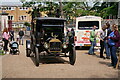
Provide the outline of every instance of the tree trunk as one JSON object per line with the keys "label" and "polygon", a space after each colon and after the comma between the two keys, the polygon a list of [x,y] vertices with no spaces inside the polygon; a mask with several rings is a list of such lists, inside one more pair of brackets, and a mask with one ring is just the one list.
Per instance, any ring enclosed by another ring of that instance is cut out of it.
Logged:
{"label": "tree trunk", "polygon": [[63,13],[62,6],[62,2],[63,1],[59,0],[60,2],[59,1],[60,6],[60,10],[61,14],[60,12],[61,18],[64,18]]}

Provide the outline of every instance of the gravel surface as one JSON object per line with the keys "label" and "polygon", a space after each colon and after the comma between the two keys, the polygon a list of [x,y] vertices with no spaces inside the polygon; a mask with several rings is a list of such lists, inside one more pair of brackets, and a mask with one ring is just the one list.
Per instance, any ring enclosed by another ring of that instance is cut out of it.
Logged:
{"label": "gravel surface", "polygon": [[6,54],[2,59],[2,78],[118,78],[118,70],[111,67],[109,67],[110,63],[110,60],[106,59],[103,59],[99,58],[98,52],[97,55],[92,55],[84,54],[89,50],[78,50],[76,51],[77,55],[75,56],[77,56],[75,65],[73,66],[69,64],[69,59],[67,58],[52,58],[42,59],[39,67],[36,67],[34,63],[34,57],[26,57],[25,54],[25,43],[22,47],[22,45],[20,45],[20,55],[14,55]]}

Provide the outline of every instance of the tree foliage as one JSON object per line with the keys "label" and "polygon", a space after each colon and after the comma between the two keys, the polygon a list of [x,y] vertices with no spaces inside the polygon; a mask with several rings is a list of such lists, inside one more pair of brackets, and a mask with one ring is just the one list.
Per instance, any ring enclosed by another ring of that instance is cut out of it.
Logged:
{"label": "tree foliage", "polygon": [[[96,16],[101,16],[103,18],[108,18],[108,16],[112,15],[114,16],[118,14],[118,2],[102,2],[94,0],[93,1],[93,6],[91,6],[90,7],[89,2],[84,1],[86,2],[62,2],[62,7],[64,19],[65,17],[68,20],[73,20],[74,17],[85,16],[91,15]],[[24,0],[21,0],[21,1],[23,4],[23,6],[30,7],[34,8],[33,9],[33,11],[29,11],[28,14],[30,14],[34,17],[33,18],[37,16],[38,12],[43,12],[47,14],[49,16],[53,16],[53,18],[56,14],[57,9],[60,9],[61,7],[59,3],[60,2],[40,2],[36,0],[37,1],[32,1],[28,2]],[[61,11],[58,12],[61,13]]]}
{"label": "tree foliage", "polygon": [[26,27],[30,27],[30,23],[26,22],[24,24]]}

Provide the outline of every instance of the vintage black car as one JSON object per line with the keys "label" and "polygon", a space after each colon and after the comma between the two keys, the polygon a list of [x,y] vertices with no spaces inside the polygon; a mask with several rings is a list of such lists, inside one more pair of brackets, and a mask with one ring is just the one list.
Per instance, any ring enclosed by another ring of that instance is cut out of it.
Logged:
{"label": "vintage black car", "polygon": [[[39,66],[40,60],[40,58],[43,58],[47,56],[49,57],[53,56],[51,57],[69,57],[70,64],[73,65],[74,65],[76,58],[76,53],[74,43],[70,41],[71,40],[67,38],[69,37],[65,35],[65,24],[66,20],[61,18],[49,17],[38,17],[36,18],[35,18],[32,24],[31,35],[31,40],[27,40],[26,43],[26,56],[29,57],[30,57],[32,52],[33,53],[35,54],[35,62],[36,66]],[[41,54],[44,52],[46,52],[46,54]]]}

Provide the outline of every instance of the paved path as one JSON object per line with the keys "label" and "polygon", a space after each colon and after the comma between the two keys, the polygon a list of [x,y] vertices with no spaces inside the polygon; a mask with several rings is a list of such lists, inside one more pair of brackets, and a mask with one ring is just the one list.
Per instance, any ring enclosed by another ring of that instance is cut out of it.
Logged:
{"label": "paved path", "polygon": [[43,63],[38,67],[37,68],[34,64],[34,58],[32,57],[26,57],[25,54],[25,44],[24,46],[20,45],[20,55],[12,55],[8,54],[4,57],[2,59],[2,77],[5,78],[118,78],[118,70],[111,68],[113,67],[108,67],[109,63],[110,65],[110,60],[102,59],[95,56],[84,54],[88,51],[86,50],[77,50],[77,58],[76,62],[74,66],[70,65],[68,61],[70,60],[67,58],[55,58],[43,59],[42,61]]}
{"label": "paved path", "polygon": [[0,80],[2,79],[2,56],[0,54]]}

